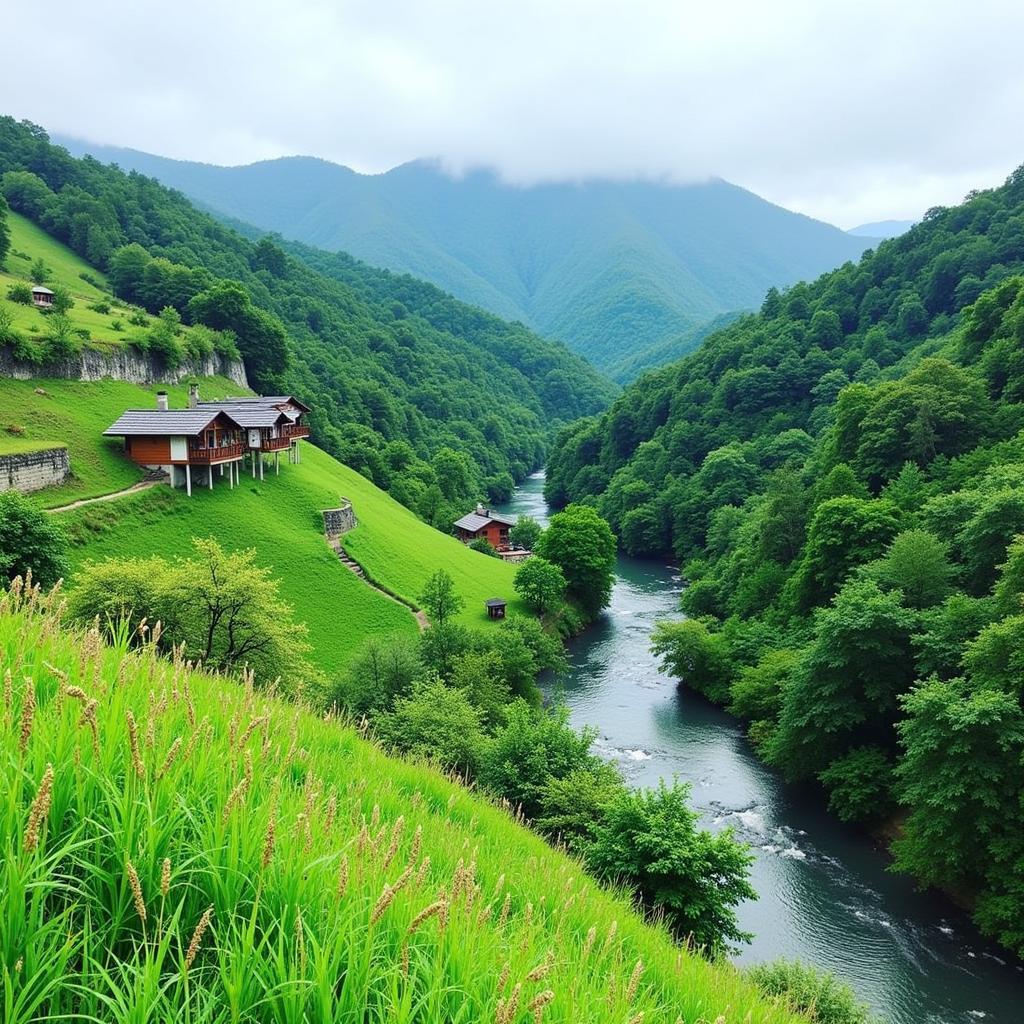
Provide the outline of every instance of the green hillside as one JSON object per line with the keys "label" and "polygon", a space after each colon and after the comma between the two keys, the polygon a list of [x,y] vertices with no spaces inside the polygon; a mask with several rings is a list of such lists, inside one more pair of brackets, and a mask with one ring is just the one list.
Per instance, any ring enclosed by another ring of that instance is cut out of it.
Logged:
{"label": "green hillside", "polygon": [[[11,211],[6,217],[11,236],[11,248],[0,270],[0,302],[13,317],[13,327],[27,345],[22,347],[22,354],[33,349],[40,359],[48,355],[47,340],[51,327],[48,315],[32,306],[7,301],[10,289],[30,282],[30,272],[36,260],[42,260],[48,271],[46,286],[52,289],[59,287],[67,289],[74,303],[68,314],[75,332],[75,344],[102,352],[121,346],[132,345],[144,350],[148,347],[147,335],[157,320],[140,307],[118,300],[113,294],[104,274],[24,216]],[[182,341],[188,346],[190,332],[185,328],[182,332]]]}
{"label": "green hillside", "polygon": [[667,342],[727,311],[757,307],[768,287],[786,285],[855,259],[873,242],[773,205],[740,188],[720,180],[681,186],[661,182],[597,181],[524,187],[504,183],[492,172],[476,171],[454,179],[430,162],[413,162],[383,174],[361,175],[318,159],[296,157],[231,168],[176,161],[130,150],[67,140],[70,149],[149,174],[224,215],[324,250],[343,250],[367,262],[424,279],[468,302],[562,340],[602,369],[662,342]]}
{"label": "green hillside", "polygon": [[[375,582],[414,605],[428,576],[442,565],[453,577],[466,605],[459,618],[467,624],[487,624],[483,600],[498,595],[513,599],[511,566],[470,550],[427,525],[362,476],[311,445],[303,444],[302,463],[282,466],[280,476],[268,475],[262,482],[243,475],[240,488],[232,490],[219,480],[212,491],[197,488],[191,498],[164,485],[112,501],[88,505],[58,515],[73,536],[72,563],[107,557],[191,554],[191,538],[213,536],[229,549],[255,547],[259,563],[270,568],[299,619],[310,625],[313,663],[335,676],[369,635],[416,632],[416,622],[408,609],[373,590],[343,566],[325,542],[320,510],[336,506],[342,496],[352,501],[360,525],[343,539],[345,546]],[[128,487],[142,479],[142,471],[122,455],[120,441],[99,436],[127,407],[148,408],[154,404],[154,389],[113,381],[90,383],[53,380],[16,381],[0,378],[0,407],[21,432],[14,443],[54,441],[68,445],[74,479],[68,485],[40,492],[38,499],[49,508]],[[214,379],[201,382],[202,392],[212,398],[238,392],[230,382]],[[173,407],[186,403],[185,386],[167,388]]]}
{"label": "green hillside", "polygon": [[[138,339],[155,357],[175,365],[197,337],[208,345],[237,344],[252,384],[264,393],[293,392],[314,408],[311,425],[317,445],[370,478],[430,522],[449,522],[453,509],[484,497],[502,500],[518,480],[543,463],[548,443],[560,423],[600,410],[613,397],[614,387],[564,345],[538,337],[522,324],[508,323],[439,292],[405,301],[374,293],[373,283],[385,273],[360,264],[353,273],[363,284],[352,286],[287,253],[272,237],[253,241],[194,207],[185,197],[145,177],[70,156],[36,126],[0,116],[0,188],[10,207],[105,273],[117,298],[159,316],[161,322]],[[61,348],[91,344],[109,328],[91,324],[87,340],[72,332]],[[19,355],[39,336],[15,328],[16,338],[5,342]]]}
{"label": "green hillside", "polygon": [[609,1024],[712,1020],[758,1024],[796,1024],[795,1016],[763,999],[730,965],[713,965],[679,948],[662,929],[644,923],[627,901],[597,887],[574,862],[492,805],[425,766],[391,760],[348,727],[254,693],[231,681],[192,673],[152,655],[104,647],[97,634],[63,633],[51,615],[57,601],[0,596],[0,667],[8,679],[0,732],[6,756],[0,769],[0,842],[4,855],[5,923],[0,940],[7,1024],[52,1020],[247,1022],[254,1024],[309,1021],[469,1022],[488,1021]]}
{"label": "green hillside", "polygon": [[931,210],[922,222],[854,264],[782,293],[770,291],[760,311],[709,337],[696,353],[637,382],[604,414],[566,430],[548,466],[548,497],[596,504],[631,553],[672,552],[684,565],[683,620],[662,625],[653,641],[667,671],[750,722],[750,738],[759,754],[791,780],[820,783],[835,814],[894,836],[895,868],[967,901],[982,929],[1019,955],[1024,952],[1024,782],[1024,690],[1024,279],[1024,166],[999,187],[971,193],[959,207]]}

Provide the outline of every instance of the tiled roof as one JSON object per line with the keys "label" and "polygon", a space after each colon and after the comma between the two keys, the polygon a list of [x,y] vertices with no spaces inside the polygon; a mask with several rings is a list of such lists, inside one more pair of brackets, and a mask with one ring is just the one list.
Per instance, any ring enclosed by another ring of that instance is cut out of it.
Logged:
{"label": "tiled roof", "polygon": [[199,402],[200,406],[216,407],[241,406],[260,406],[275,407],[291,403],[303,411],[309,412],[310,408],[293,396],[283,395],[274,396],[231,397],[220,400]]}
{"label": "tiled roof", "polygon": [[32,289],[32,294],[45,294],[54,295],[55,293],[47,287],[40,285],[35,285]]}
{"label": "tiled roof", "polygon": [[491,512],[489,516],[480,515],[474,512],[466,515],[455,522],[455,527],[474,533],[482,529],[490,523],[495,522],[507,526],[515,526],[515,521],[499,514]]}
{"label": "tiled roof", "polygon": [[275,407],[258,405],[233,405],[225,403],[200,405],[200,409],[207,409],[212,412],[217,411],[223,411],[244,428],[250,428],[271,427],[282,422],[291,422],[291,417]]}
{"label": "tiled roof", "polygon": [[[123,413],[115,423],[104,432],[104,436],[196,436],[203,432],[218,415],[218,410],[200,408],[198,409],[166,410],[153,409],[149,410],[129,410]],[[226,411],[224,414],[237,425],[237,421]]]}

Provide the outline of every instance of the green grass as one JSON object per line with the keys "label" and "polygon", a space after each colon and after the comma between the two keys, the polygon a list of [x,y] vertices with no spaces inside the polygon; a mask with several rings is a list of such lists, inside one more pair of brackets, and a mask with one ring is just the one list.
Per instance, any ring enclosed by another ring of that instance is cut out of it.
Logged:
{"label": "green grass", "polygon": [[[142,470],[123,456],[121,440],[100,436],[125,409],[131,407],[154,408],[156,390],[167,390],[173,407],[182,407],[187,401],[187,385],[162,385],[142,386],[111,380],[92,382],[45,379],[23,381],[0,377],[0,451],[8,438],[27,443],[42,442],[63,444],[68,447],[73,478],[67,485],[41,492],[34,497],[47,508],[129,487],[143,478]],[[215,378],[202,381],[203,392],[210,395],[237,394],[240,389],[229,380]],[[7,429],[12,426],[24,432],[15,436]]]}
{"label": "green grass", "polygon": [[[150,651],[128,654],[123,636],[115,647],[103,647],[97,635],[69,634],[55,622],[53,598],[0,599],[0,678],[9,670],[0,734],[5,756],[0,763],[0,958],[5,1024],[86,1019],[116,1024],[174,1020],[188,1024],[346,1022],[456,1024],[499,1021],[500,1001],[518,990],[518,1007],[509,1024],[608,1024],[716,1021],[726,1024],[795,1024],[800,1018],[760,996],[733,966],[710,964],[676,947],[665,931],[643,922],[626,899],[597,887],[579,865],[481,798],[425,766],[393,760],[342,724],[156,658]],[[189,964],[187,951],[208,907],[212,915]],[[551,999],[535,1019],[528,1005],[547,991]],[[432,906],[436,911],[411,932],[416,915]]]}
{"label": "green grass", "polygon": [[[81,342],[88,347],[102,351],[126,345],[144,338],[154,318],[145,314],[146,326],[128,323],[128,317],[141,311],[113,297],[104,274],[85,262],[76,254],[23,216],[12,212],[8,216],[12,239],[11,249],[0,272],[0,301],[13,315],[13,328],[23,336],[41,342],[47,335],[47,314],[33,307],[7,301],[8,290],[14,283],[28,283],[30,266],[38,258],[42,258],[52,274],[46,285],[51,288],[60,285],[68,289],[75,303],[69,314],[75,328],[88,331],[90,340]],[[108,314],[89,309],[88,305],[103,300],[112,308]],[[83,279],[82,274],[88,275],[99,287]],[[121,321],[121,330],[114,329],[114,321]]]}
{"label": "green grass", "polygon": [[[482,602],[492,596],[507,597],[511,608],[526,611],[513,596],[514,567],[473,551],[423,523],[379,488],[310,444],[304,444],[300,465],[282,464],[280,475],[267,474],[261,483],[243,474],[241,487],[232,491],[218,478],[212,491],[196,487],[192,498],[164,487],[58,514],[73,538],[72,566],[109,557],[184,556],[192,553],[192,537],[214,536],[228,549],[255,548],[259,562],[271,569],[298,618],[310,627],[313,662],[330,675],[338,674],[369,635],[413,634],[417,628],[411,612],[367,586],[342,565],[324,541],[321,509],[337,506],[342,496],[351,500],[360,525],[343,539],[345,547],[377,583],[415,605],[427,579],[439,566],[449,571],[467,605],[458,618],[465,624],[490,626]],[[128,487],[142,479],[141,470],[122,455],[121,441],[100,436],[126,407],[152,407],[156,389],[112,381],[94,383],[54,380],[0,381],[0,409],[25,432],[20,441],[55,440],[68,446],[74,478],[68,485],[40,492],[36,499],[49,508]],[[202,381],[203,395],[238,393],[238,388],[224,379]],[[167,387],[173,408],[185,404],[187,386]]]}
{"label": "green grass", "polygon": [[26,454],[65,446],[61,442],[27,439],[5,433],[0,433],[0,455]]}

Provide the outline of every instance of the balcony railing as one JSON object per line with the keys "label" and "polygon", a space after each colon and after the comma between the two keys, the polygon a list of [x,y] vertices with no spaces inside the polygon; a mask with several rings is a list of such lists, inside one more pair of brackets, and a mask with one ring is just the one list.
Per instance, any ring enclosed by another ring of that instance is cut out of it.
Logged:
{"label": "balcony railing", "polygon": [[190,448],[188,454],[190,463],[209,464],[239,458],[243,455],[244,448],[241,443],[209,448]]}
{"label": "balcony railing", "polygon": [[294,424],[287,424],[282,427],[283,436],[290,439],[308,437],[310,433],[309,427],[306,424],[296,423]]}
{"label": "balcony railing", "polygon": [[285,436],[274,438],[268,437],[262,438],[261,446],[261,450],[265,452],[277,451],[289,448],[292,438]]}

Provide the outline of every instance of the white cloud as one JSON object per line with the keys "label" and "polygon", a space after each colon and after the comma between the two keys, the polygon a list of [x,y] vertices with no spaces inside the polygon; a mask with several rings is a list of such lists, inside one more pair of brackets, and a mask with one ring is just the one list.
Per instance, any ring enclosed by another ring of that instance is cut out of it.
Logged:
{"label": "white cloud", "polygon": [[[733,0],[697,4],[684,0],[409,0],[247,0],[179,0],[175,3],[54,0],[46,6],[45,40],[6,47],[0,70],[1,107],[56,131],[182,158],[232,164],[285,154],[314,154],[366,171],[379,171],[409,159],[437,155],[452,170],[490,164],[511,181],[638,175],[684,181],[719,175],[790,207],[848,226],[863,220],[916,216],[930,205],[957,201],[967,189],[995,184],[1024,159],[1020,133],[1024,78],[1018,47],[1024,35],[1024,5],[1006,0],[858,0],[782,0],[774,5]],[[32,23],[39,6],[17,0],[7,26]]]}

